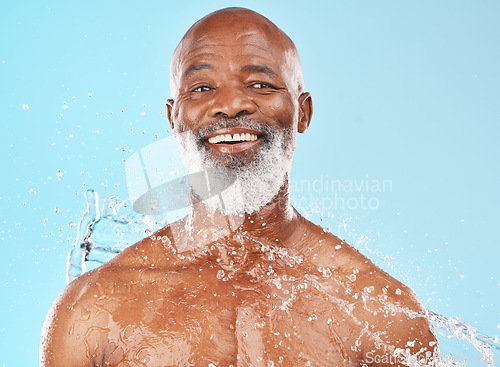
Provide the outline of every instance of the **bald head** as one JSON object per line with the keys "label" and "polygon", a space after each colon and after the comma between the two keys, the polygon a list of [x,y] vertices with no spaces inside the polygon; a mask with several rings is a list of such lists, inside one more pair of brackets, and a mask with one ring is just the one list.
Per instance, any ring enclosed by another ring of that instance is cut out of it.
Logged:
{"label": "bald head", "polygon": [[[172,99],[176,99],[184,67],[191,57],[192,53],[207,45],[214,45],[247,44],[266,52],[270,57],[281,59],[283,76],[292,94],[299,95],[303,92],[303,78],[299,55],[293,42],[286,34],[267,18],[251,10],[243,8],[225,8],[209,14],[198,21],[186,32],[176,49],[172,58],[170,74],[170,86]],[[228,56],[223,53],[223,49],[219,49],[221,58]],[[252,56],[250,51],[248,57]]]}

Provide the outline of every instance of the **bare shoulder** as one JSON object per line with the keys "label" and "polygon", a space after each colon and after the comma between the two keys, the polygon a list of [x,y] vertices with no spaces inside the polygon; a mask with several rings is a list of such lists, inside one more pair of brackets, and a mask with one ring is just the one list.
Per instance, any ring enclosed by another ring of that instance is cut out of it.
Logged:
{"label": "bare shoulder", "polygon": [[114,292],[113,286],[130,283],[136,280],[141,280],[140,274],[145,273],[156,268],[163,272],[175,269],[178,264],[178,259],[167,247],[163,245],[161,241],[153,241],[148,237],[129,247],[108,262],[97,268],[83,274],[70,283],[61,293],[55,301],[50,313],[67,311],[73,313],[76,308],[84,308],[90,303],[95,303],[95,300],[107,293]]}
{"label": "bare shoulder", "polygon": [[89,320],[87,311],[94,295],[93,291],[97,289],[97,280],[99,279],[101,271],[97,269],[82,275],[70,283],[61,293],[54,302],[46,317],[41,338],[40,365],[45,366],[70,365],[81,366],[93,365],[88,355],[84,343],[89,340],[79,340],[75,334],[75,330],[83,327]]}
{"label": "bare shoulder", "polygon": [[355,248],[344,241],[317,226],[310,226],[308,231],[309,245],[304,256],[316,268],[323,272],[327,271],[332,280],[336,284],[341,284],[345,291],[344,300],[351,305],[352,315],[362,327],[364,361],[370,366],[400,365],[404,366],[408,364],[401,355],[408,353],[413,357],[421,360],[425,358],[427,364],[430,360],[429,354],[433,355],[437,348],[436,338],[432,326],[427,317],[427,311],[414,292],[407,286],[377,266],[369,259]]}
{"label": "bare shoulder", "polygon": [[329,269],[333,276],[339,281],[349,284],[349,288],[354,292],[363,292],[368,294],[373,298],[386,300],[392,304],[407,308],[415,311],[420,312],[425,310],[413,291],[408,287],[373,263],[370,259],[345,241],[318,226],[312,224],[308,229],[308,236],[307,245],[303,251],[306,259],[316,267],[324,269]]}
{"label": "bare shoulder", "polygon": [[[42,334],[40,359],[41,365],[46,366],[65,365],[86,366],[103,357],[106,351],[97,346],[105,345],[97,332],[91,332],[109,327],[111,319],[117,320],[120,316],[113,313],[114,304],[118,304],[131,297],[131,290],[142,288],[133,286],[142,282],[153,282],[157,274],[151,271],[157,267],[162,273],[176,266],[175,262],[168,252],[158,247],[158,243],[147,238],[125,250],[107,263],[83,274],[67,285],[54,302],[46,318]],[[94,349],[89,346],[96,345]]]}
{"label": "bare shoulder", "polygon": [[300,251],[304,256],[314,267],[329,268],[338,280],[345,281],[349,281],[358,280],[358,285],[360,279],[369,274],[375,272],[382,278],[389,278],[391,277],[373,264],[373,262],[355,248],[345,241],[334,235],[327,230],[306,220],[305,242]]}

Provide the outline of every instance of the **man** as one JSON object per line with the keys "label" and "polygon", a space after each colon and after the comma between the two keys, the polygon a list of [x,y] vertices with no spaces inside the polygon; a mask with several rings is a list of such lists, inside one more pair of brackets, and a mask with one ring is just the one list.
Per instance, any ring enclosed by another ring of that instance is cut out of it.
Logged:
{"label": "man", "polygon": [[[106,264],[79,277],[68,286],[56,301],[47,318],[41,344],[41,364],[45,366],[361,366],[415,365],[415,361],[427,366],[437,349],[436,340],[423,308],[411,290],[378,268],[346,243],[300,216],[290,203],[288,185],[296,134],[307,131],[312,115],[311,97],[304,89],[299,58],[293,42],[268,19],[248,9],[228,8],[209,14],[191,27],[175,50],[171,66],[171,99],[167,103],[168,117],[189,173],[216,169],[221,179],[232,183],[225,191],[195,205],[188,216],[130,247]],[[202,190],[192,187],[193,199],[203,197]]]}

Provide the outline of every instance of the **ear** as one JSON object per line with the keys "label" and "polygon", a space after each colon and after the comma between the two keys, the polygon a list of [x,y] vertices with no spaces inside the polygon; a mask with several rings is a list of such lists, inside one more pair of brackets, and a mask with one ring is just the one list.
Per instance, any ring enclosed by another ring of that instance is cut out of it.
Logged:
{"label": "ear", "polygon": [[172,113],[174,101],[173,99],[169,99],[166,101],[167,113],[167,117],[169,121],[172,131],[173,133],[174,127],[174,121],[173,123]]}
{"label": "ear", "polygon": [[313,110],[312,99],[310,93],[302,93],[299,97],[299,114],[298,129],[297,129],[299,133],[304,133],[308,128],[311,121]]}

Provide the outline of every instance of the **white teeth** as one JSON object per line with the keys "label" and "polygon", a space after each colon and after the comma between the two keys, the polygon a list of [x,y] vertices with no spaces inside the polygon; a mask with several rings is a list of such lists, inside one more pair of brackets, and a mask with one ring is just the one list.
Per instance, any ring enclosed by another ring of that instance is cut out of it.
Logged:
{"label": "white teeth", "polygon": [[213,144],[216,144],[220,142],[231,142],[236,141],[234,142],[245,141],[254,141],[258,139],[257,135],[248,133],[243,133],[239,134],[237,133],[233,135],[229,134],[223,134],[208,138],[208,142],[209,142]]}

